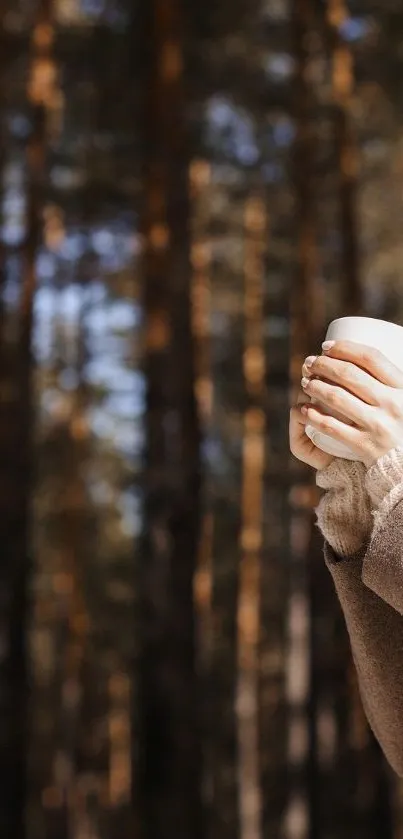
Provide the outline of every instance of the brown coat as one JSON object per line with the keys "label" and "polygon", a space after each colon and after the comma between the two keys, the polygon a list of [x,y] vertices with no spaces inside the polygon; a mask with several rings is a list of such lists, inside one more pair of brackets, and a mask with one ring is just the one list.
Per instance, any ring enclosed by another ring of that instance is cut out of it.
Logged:
{"label": "brown coat", "polygon": [[392,511],[367,547],[353,557],[339,559],[328,544],[325,545],[325,558],[333,579],[344,614],[349,634],[364,707],[371,727],[388,760],[396,772],[403,778],[403,500]]}

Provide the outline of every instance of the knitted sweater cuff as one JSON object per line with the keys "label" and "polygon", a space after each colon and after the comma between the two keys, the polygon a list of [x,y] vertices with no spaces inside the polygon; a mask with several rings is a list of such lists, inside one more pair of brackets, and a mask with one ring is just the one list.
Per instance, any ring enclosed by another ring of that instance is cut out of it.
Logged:
{"label": "knitted sweater cuff", "polygon": [[403,482],[403,448],[397,448],[392,450],[382,457],[368,470],[365,481],[367,491],[375,508],[379,507],[382,502],[390,491]]}
{"label": "knitted sweater cuff", "polygon": [[326,541],[339,557],[351,556],[361,549],[363,545],[369,540],[373,523],[371,513],[369,497],[365,488],[365,468],[362,463],[348,461],[343,459],[334,459],[326,469],[318,472],[316,479],[317,485],[326,491],[320,502],[316,511],[318,525]]}
{"label": "knitted sweater cuff", "polygon": [[371,500],[375,525],[375,531],[381,526],[392,510],[403,498],[403,446],[392,450],[378,460],[368,471],[365,480],[365,484],[366,490]]}

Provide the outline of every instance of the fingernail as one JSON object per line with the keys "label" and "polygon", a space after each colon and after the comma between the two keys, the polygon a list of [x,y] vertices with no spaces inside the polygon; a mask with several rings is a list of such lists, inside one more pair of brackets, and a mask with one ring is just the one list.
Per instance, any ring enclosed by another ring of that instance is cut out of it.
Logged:
{"label": "fingernail", "polygon": [[310,368],[311,368],[316,360],[317,356],[310,356],[305,359],[304,366],[309,369]]}
{"label": "fingernail", "polygon": [[301,413],[305,415],[308,413],[308,406],[306,405],[302,405],[301,408]]}
{"label": "fingernail", "polygon": [[334,347],[336,342],[334,341],[326,341],[322,343],[322,348],[325,353]]}
{"label": "fingernail", "polygon": [[308,378],[304,377],[301,380],[301,384],[302,388],[306,388],[310,381]]}

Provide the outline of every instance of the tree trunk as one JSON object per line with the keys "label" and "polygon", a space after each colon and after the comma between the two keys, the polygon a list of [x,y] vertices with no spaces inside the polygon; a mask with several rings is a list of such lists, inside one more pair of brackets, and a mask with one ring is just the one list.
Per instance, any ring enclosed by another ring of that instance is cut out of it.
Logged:
{"label": "tree trunk", "polygon": [[[294,0],[292,21],[296,67],[294,98],[294,110],[297,128],[294,164],[294,180],[296,201],[297,263],[291,306],[292,336],[291,345],[291,371],[294,399],[300,387],[301,367],[305,355],[319,351],[325,318],[323,290],[318,242],[316,180],[317,138],[316,134],[317,106],[311,73],[312,47],[316,24],[315,0]],[[300,736],[306,737],[307,749],[293,759],[294,788],[290,792],[294,800],[290,799],[289,824],[299,816],[305,826],[303,836],[315,839],[320,837],[320,804],[317,726],[318,705],[317,682],[317,638],[314,606],[319,600],[323,571],[319,563],[320,551],[317,540],[313,539],[313,518],[310,508],[315,499],[312,470],[306,472],[304,492],[311,502],[294,513],[291,532],[300,534],[297,541],[292,541],[294,565],[291,577],[290,610],[294,609],[293,622],[300,644],[300,685],[295,685],[291,700],[291,714],[300,726]],[[304,546],[301,552],[299,541]]]}
{"label": "tree trunk", "polygon": [[44,10],[41,5],[33,31],[30,58],[28,99],[32,107],[32,128],[27,147],[27,188],[26,235],[20,256],[21,276],[20,297],[15,343],[1,334],[1,377],[2,395],[0,413],[1,442],[0,457],[2,478],[0,526],[0,537],[3,548],[1,570],[1,623],[0,632],[3,651],[0,673],[2,726],[0,758],[0,832],[15,839],[24,837],[27,793],[28,715],[30,699],[27,642],[30,614],[28,592],[31,562],[29,557],[33,411],[32,406],[32,312],[35,281],[35,261],[41,234],[42,191],[44,171],[45,149],[44,113],[42,102],[34,102],[31,97],[31,86],[37,62],[41,60],[48,47],[38,36],[44,21]]}
{"label": "tree trunk", "polygon": [[141,765],[140,788],[144,836],[148,839],[196,839],[203,835],[200,795],[200,752],[197,689],[195,672],[193,582],[198,550],[200,489],[199,432],[194,389],[193,345],[191,323],[190,213],[188,187],[188,147],[184,74],[185,5],[178,1],[153,0],[146,9],[147,73],[145,196],[144,240],[145,373],[147,386],[145,492],[144,510],[145,522],[144,540],[139,572],[142,604],[141,627],[140,700]]}

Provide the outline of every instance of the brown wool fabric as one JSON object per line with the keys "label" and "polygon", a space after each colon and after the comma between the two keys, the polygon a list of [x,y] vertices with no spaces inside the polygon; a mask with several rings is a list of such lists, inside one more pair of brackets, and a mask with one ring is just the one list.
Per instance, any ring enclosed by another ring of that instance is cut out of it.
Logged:
{"label": "brown wool fabric", "polygon": [[[398,774],[403,777],[403,517],[403,449],[397,449],[380,459],[367,473],[360,465],[337,460],[317,476],[318,485],[327,490],[318,508],[318,524],[325,538],[325,560],[332,576],[348,629],[364,707],[370,724],[390,763]],[[359,538],[363,541],[357,550]]]}

